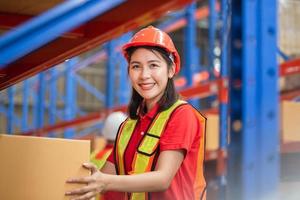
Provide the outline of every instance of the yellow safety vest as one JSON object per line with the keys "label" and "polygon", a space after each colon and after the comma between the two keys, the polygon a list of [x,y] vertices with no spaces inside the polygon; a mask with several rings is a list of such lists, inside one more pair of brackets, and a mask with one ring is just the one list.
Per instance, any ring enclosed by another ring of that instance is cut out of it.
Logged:
{"label": "yellow safety vest", "polygon": [[[90,162],[96,165],[99,170],[103,167],[105,163],[112,151],[112,148],[107,149],[107,148],[104,149],[99,152],[97,151],[92,152],[90,156]],[[100,152],[104,153],[103,154],[100,159],[97,157]]]}
{"label": "yellow safety vest", "polygon": [[[179,100],[168,109],[157,114],[146,133],[144,135],[142,139],[134,156],[133,163],[133,168],[131,172],[128,172],[128,174],[138,174],[148,172],[154,170],[154,159],[157,154],[157,150],[159,145],[160,136],[164,131],[166,125],[173,111],[179,106],[186,103],[185,101]],[[125,175],[124,156],[125,151],[136,126],[138,120],[131,119],[127,119],[121,126],[116,140],[115,147],[116,170],[118,175]],[[195,194],[198,200],[205,192],[205,180],[203,174],[204,145],[205,135],[205,129],[203,129],[203,134],[201,134],[201,139],[200,143],[201,147],[200,148],[198,164],[199,164],[197,171],[197,185],[194,185],[194,191],[200,194]],[[148,200],[149,196],[148,192],[134,192],[136,193],[125,194],[125,199],[134,200]],[[196,112],[201,124],[205,125],[206,120],[195,108],[195,112]]]}

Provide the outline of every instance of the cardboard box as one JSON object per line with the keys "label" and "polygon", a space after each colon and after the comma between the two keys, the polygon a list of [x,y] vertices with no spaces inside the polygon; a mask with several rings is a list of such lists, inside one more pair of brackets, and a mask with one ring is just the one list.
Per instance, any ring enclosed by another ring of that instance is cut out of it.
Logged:
{"label": "cardboard box", "polygon": [[300,142],[300,118],[299,120],[300,114],[300,102],[283,101],[281,107],[281,127],[282,139],[284,143],[287,142]]}
{"label": "cardboard box", "polygon": [[0,158],[1,162],[0,167],[0,200],[58,200],[69,199],[71,198],[64,195],[65,191],[78,187],[78,185],[66,184],[65,181],[71,177],[76,177],[87,176],[90,172],[82,167],[82,162],[89,162],[90,146],[90,141],[47,138],[23,136],[2,135],[0,137]]}
{"label": "cardboard box", "polygon": [[216,114],[208,114],[206,115],[207,121],[206,139],[206,150],[211,151],[217,150],[219,147],[219,116]]}

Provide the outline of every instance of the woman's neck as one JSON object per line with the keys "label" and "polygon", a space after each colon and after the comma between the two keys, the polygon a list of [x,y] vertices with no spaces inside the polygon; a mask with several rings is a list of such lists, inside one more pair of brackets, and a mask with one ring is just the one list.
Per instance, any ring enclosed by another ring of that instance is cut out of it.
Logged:
{"label": "woman's neck", "polygon": [[147,109],[147,113],[148,112],[154,107],[157,102],[147,102],[146,100],[145,104]]}

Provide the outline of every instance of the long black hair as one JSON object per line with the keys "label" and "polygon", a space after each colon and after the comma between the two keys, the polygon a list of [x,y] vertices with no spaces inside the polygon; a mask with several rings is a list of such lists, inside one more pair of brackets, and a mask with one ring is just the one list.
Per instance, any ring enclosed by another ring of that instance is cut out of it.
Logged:
{"label": "long black hair", "polygon": [[[158,101],[159,107],[158,111],[160,112],[165,110],[172,106],[177,100],[178,100],[179,96],[175,88],[173,77],[172,78],[168,78],[167,85],[163,95],[159,101],[159,103]],[[149,50],[153,52],[154,53],[158,52],[166,62],[168,67],[169,71],[174,64],[172,57],[164,48],[153,46],[139,46],[137,47],[131,47],[127,49],[127,51],[129,59],[128,63],[130,63],[130,60],[133,53],[139,48],[144,48]],[[132,94],[130,102],[128,106],[128,111],[129,117],[133,119],[137,119],[138,118],[138,114],[137,112],[140,106],[143,101],[143,97],[133,88],[132,89]]]}

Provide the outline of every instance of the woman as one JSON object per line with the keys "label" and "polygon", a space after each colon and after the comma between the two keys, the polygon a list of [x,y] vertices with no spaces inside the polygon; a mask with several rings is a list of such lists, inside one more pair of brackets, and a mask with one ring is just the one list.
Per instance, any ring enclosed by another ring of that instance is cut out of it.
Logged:
{"label": "woman", "polygon": [[70,179],[68,183],[83,183],[87,186],[65,193],[69,195],[77,195],[74,200],[89,199],[99,192],[115,191],[121,193],[110,193],[109,199],[164,200],[182,200],[205,199],[205,182],[203,174],[205,118],[187,103],[178,99],[178,95],[175,89],[173,79],[180,69],[180,58],[170,37],[159,29],[150,26],[137,32],[128,44],[123,45],[123,53],[128,62],[128,73],[133,89],[131,101],[128,108],[129,117],[120,126],[116,140],[114,149],[100,173],[96,167],[90,164],[83,165],[92,171],[92,175],[88,177]]}

